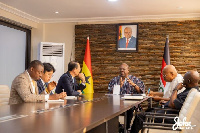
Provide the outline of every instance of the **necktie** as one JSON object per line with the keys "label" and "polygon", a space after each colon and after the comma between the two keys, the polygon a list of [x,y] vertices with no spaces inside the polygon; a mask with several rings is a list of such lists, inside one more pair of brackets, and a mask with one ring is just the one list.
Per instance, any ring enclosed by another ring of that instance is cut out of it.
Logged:
{"label": "necktie", "polygon": [[46,91],[48,95],[49,93],[49,92],[47,88],[47,86],[48,85],[44,84],[45,91]]}
{"label": "necktie", "polygon": [[33,85],[35,90],[35,94],[37,94],[37,89],[36,91],[37,86],[36,88],[37,84],[36,86],[36,81],[32,80]]}
{"label": "necktie", "polygon": [[127,49],[128,45],[129,41],[127,37],[126,47]]}

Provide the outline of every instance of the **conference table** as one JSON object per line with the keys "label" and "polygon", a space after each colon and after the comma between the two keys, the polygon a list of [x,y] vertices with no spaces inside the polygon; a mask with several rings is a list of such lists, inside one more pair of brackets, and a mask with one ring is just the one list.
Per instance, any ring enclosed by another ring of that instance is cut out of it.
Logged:
{"label": "conference table", "polygon": [[126,111],[135,106],[148,99],[148,97],[141,100],[126,100],[122,99],[123,95],[115,95],[99,93],[92,94],[84,94],[83,96],[72,99],[58,100],[54,100],[43,103],[25,103],[13,105],[6,105],[0,106],[0,133],[81,133],[85,132],[92,133],[117,133],[119,124],[118,119],[119,115],[126,112]]}

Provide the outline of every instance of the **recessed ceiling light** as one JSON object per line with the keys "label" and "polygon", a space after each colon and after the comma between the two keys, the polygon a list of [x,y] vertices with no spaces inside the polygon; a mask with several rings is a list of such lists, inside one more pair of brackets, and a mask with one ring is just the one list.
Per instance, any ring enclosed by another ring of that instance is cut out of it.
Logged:
{"label": "recessed ceiling light", "polygon": [[54,13],[58,14],[60,12],[57,11]]}
{"label": "recessed ceiling light", "polygon": [[182,9],[183,7],[182,6],[178,6],[177,9]]}
{"label": "recessed ceiling light", "polygon": [[117,0],[107,0],[110,1],[119,1]]}

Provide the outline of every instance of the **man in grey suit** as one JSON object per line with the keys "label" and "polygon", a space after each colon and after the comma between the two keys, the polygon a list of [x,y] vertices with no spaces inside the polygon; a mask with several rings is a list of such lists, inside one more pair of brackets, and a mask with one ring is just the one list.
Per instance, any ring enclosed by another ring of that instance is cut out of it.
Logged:
{"label": "man in grey suit", "polygon": [[132,36],[132,31],[131,27],[126,27],[124,30],[124,36],[126,37],[121,38],[118,43],[118,47],[121,48],[136,48],[136,38]]}
{"label": "man in grey suit", "polygon": [[26,70],[15,78],[12,83],[10,94],[9,104],[17,104],[25,102],[44,102],[49,99],[57,99],[64,98],[66,95],[66,93],[64,92],[60,94],[48,95],[41,94],[41,96],[38,92],[38,89],[36,81],[40,79],[42,74],[44,70],[43,64],[39,61],[37,60],[35,60],[31,62],[27,70]]}

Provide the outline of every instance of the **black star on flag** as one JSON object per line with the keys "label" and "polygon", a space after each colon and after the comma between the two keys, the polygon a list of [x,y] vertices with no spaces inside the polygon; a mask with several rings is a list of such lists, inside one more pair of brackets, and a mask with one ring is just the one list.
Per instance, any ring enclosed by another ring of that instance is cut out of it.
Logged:
{"label": "black star on flag", "polygon": [[83,73],[85,77],[85,82],[89,84],[90,84],[89,79],[91,76],[85,76],[85,73]]}

